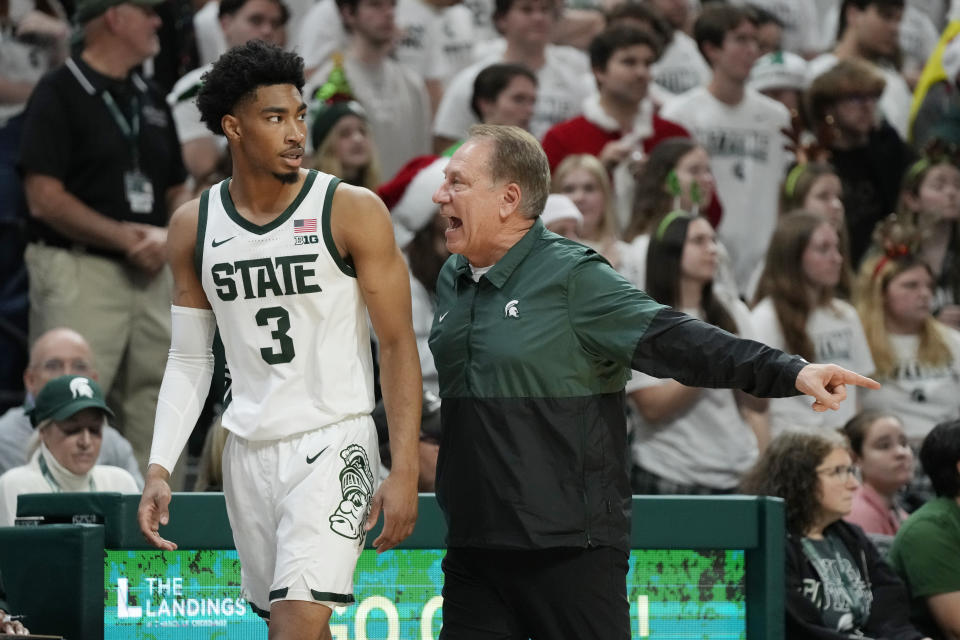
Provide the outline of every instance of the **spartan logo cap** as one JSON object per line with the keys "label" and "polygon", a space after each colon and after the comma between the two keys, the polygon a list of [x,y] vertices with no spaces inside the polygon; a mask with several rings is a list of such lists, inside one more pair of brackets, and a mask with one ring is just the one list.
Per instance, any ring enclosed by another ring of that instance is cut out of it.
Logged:
{"label": "spartan logo cap", "polygon": [[105,403],[102,391],[98,383],[94,380],[85,376],[65,375],[52,380],[45,385],[36,398],[35,405],[28,413],[34,427],[46,420],[64,420],[87,408],[96,408],[111,416],[115,415]]}

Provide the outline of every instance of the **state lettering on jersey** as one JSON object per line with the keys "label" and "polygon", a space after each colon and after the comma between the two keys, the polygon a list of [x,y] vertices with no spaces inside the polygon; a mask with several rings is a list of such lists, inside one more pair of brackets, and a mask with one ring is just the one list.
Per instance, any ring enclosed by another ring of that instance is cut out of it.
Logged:
{"label": "state lettering on jersey", "polygon": [[241,293],[244,300],[321,292],[322,288],[316,281],[316,271],[312,266],[320,254],[303,254],[301,255],[270,257],[217,263],[211,267],[211,274],[217,296],[225,302],[234,301]]}

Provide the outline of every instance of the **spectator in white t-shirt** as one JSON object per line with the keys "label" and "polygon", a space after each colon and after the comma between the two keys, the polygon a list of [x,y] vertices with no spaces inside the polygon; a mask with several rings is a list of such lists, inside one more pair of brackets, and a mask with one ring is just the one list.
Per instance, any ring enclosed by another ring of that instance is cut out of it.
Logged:
{"label": "spectator in white t-shirt", "polygon": [[904,78],[891,62],[898,54],[900,26],[904,11],[904,0],[845,0],[840,7],[837,44],[832,52],[822,54],[810,62],[808,76],[811,81],[837,64],[839,60],[858,59],[874,65],[882,74],[886,83],[878,105],[880,111],[902,138],[906,139],[912,94]]}
{"label": "spectator in white t-shirt", "polygon": [[790,125],[790,114],[783,105],[746,87],[750,72],[758,56],[753,11],[740,7],[714,4],[706,7],[695,23],[694,34],[701,51],[714,70],[710,85],[685,92],[664,106],[660,115],[686,128],[709,153],[717,186],[717,190],[724,207],[724,215],[718,229],[720,239],[730,252],[738,287],[744,292],[755,265],[762,260],[776,221],[778,189],[789,157],[785,148],[786,138],[782,132]]}
{"label": "spectator in white t-shirt", "polygon": [[[752,466],[758,456],[758,446],[765,447],[769,437],[766,409],[767,402],[730,389],[710,389],[690,387],[671,379],[659,379],[635,372],[626,389],[638,412],[631,449],[633,462],[632,483],[634,492],[645,494],[690,494],[733,493],[743,472]],[[652,235],[649,247],[646,290],[656,300],[742,337],[755,338],[747,308],[739,299],[719,297],[713,285],[718,263],[718,248],[713,228],[707,220],[678,210],[663,218]]]}
{"label": "spectator in white t-shirt", "polygon": [[497,0],[493,20],[504,39],[493,46],[489,55],[457,74],[448,85],[437,111],[433,125],[434,148],[438,154],[455,142],[466,137],[467,129],[478,121],[470,106],[474,80],[479,72],[491,64],[503,62],[521,64],[534,72],[538,80],[538,95],[529,131],[539,139],[552,125],[580,114],[584,97],[594,92],[594,85],[587,56],[582,52],[570,47],[551,45],[550,39],[557,16],[557,0]]}
{"label": "spectator in white t-shirt", "polygon": [[[430,102],[422,79],[391,57],[396,32],[395,13],[395,0],[337,0],[342,21],[349,34],[349,43],[343,53],[343,70],[354,96],[364,108],[380,162],[382,175],[393,176],[409,159],[429,152]],[[303,95],[309,100],[313,98],[317,88],[327,81],[335,65],[332,60],[322,65],[307,81]]]}
{"label": "spectator in white t-shirt", "polygon": [[[796,212],[782,218],[771,240],[756,298],[758,302],[752,311],[751,316],[758,341],[800,355],[812,362],[839,362],[847,368],[869,376],[875,369],[859,317],[852,305],[835,297],[843,271],[843,260],[838,232],[834,224],[826,218],[806,212]],[[782,432],[793,429],[839,428],[859,410],[857,390],[850,388],[848,402],[837,413],[811,413],[807,402],[798,398],[771,399],[770,431],[774,438]]]}
{"label": "spectator in white t-shirt", "polygon": [[857,283],[857,305],[876,365],[875,378],[883,384],[882,390],[862,394],[864,408],[895,412],[901,419],[909,442],[916,450],[936,423],[960,418],[960,333],[937,321],[932,314],[934,280],[930,267],[909,250],[901,251],[896,242],[889,242],[889,250],[879,250],[861,265]]}

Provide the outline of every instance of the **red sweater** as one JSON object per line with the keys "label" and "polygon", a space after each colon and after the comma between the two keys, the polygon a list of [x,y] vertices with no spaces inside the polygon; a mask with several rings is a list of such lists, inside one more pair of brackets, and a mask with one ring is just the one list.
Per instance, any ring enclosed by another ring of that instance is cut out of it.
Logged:
{"label": "red sweater", "polygon": [[[544,136],[541,144],[547,156],[552,173],[567,155],[586,154],[598,156],[607,143],[618,140],[625,134],[621,131],[604,129],[582,115],[557,124],[548,130]],[[685,128],[654,113],[652,117],[653,134],[642,141],[644,152],[648,154],[663,140],[673,137],[692,137]],[[715,228],[719,224],[723,209],[716,192],[713,200],[703,213]]]}
{"label": "red sweater", "polygon": [[[619,130],[607,130],[589,121],[583,114],[555,125],[546,132],[541,144],[545,150],[552,172],[567,155],[586,154],[598,156],[606,144],[620,139],[625,133]],[[672,137],[690,137],[689,132],[681,126],[654,114],[652,120],[653,134],[643,140],[644,151],[648,153],[663,140]]]}

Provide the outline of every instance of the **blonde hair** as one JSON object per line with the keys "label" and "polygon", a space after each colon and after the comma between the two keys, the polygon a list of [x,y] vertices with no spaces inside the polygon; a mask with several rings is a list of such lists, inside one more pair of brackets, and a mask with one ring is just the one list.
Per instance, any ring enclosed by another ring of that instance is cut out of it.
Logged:
{"label": "blonde hair", "polygon": [[[309,167],[334,176],[344,179],[344,168],[342,162],[335,154],[335,145],[337,126],[346,119],[342,117],[331,129],[321,142],[319,148],[315,150],[308,165]],[[359,178],[356,182],[356,186],[360,186],[374,191],[381,184],[381,173],[378,156],[374,142],[372,132],[364,119],[366,127],[366,135],[370,149],[370,157],[366,166],[361,169]]]}
{"label": "blonde hair", "polygon": [[29,437],[26,444],[25,449],[28,459],[32,458],[33,454],[37,451],[41,443],[40,432],[54,423],[52,419],[47,419],[38,424]]}
{"label": "blonde hair", "polygon": [[[884,301],[887,288],[892,280],[909,269],[919,266],[931,271],[925,263],[911,255],[900,258],[892,258],[883,253],[878,253],[869,257],[862,263],[855,291],[855,302],[874,361],[876,375],[882,379],[892,376],[897,362],[886,326]],[[929,314],[921,327],[917,358],[919,363],[931,366],[945,366],[951,361],[951,354],[945,335],[946,327]]]}
{"label": "blonde hair", "polygon": [[552,186],[552,193],[562,193],[564,180],[571,172],[581,169],[590,174],[597,182],[604,197],[604,207],[603,216],[598,227],[598,241],[610,238],[616,239],[620,237],[617,220],[615,199],[609,175],[599,159],[592,155],[586,154],[574,154],[566,157],[556,168],[553,173]]}
{"label": "blonde hair", "polygon": [[[27,441],[25,449],[29,460],[39,447],[42,440],[41,433],[50,427],[55,425],[56,421],[49,417],[37,424]],[[109,426],[109,421],[106,415],[102,416],[102,428],[105,429]]]}
{"label": "blonde hair", "polygon": [[223,486],[223,478],[222,457],[227,437],[229,433],[222,425],[221,417],[217,416],[205,437],[197,476],[193,490],[202,492],[209,491],[221,491]]}

